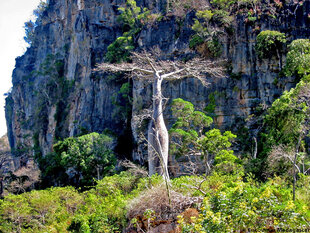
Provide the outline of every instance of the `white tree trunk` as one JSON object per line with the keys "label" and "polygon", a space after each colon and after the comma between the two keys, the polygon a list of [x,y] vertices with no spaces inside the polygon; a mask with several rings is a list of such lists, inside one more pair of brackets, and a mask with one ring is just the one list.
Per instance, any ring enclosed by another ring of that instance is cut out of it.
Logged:
{"label": "white tree trunk", "polygon": [[153,113],[151,121],[149,125],[148,134],[148,154],[149,174],[152,175],[156,173],[163,175],[165,179],[169,180],[168,167],[168,161],[169,139],[168,132],[165,124],[163,116],[162,97],[161,86],[162,82],[162,78],[158,73],[154,74],[153,91]]}

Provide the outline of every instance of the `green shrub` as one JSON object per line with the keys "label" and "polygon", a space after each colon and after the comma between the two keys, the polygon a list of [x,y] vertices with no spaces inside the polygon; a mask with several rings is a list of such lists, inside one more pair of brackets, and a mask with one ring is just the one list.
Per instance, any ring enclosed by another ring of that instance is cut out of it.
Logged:
{"label": "green shrub", "polygon": [[45,190],[35,191],[18,195],[10,195],[4,198],[6,199],[0,201],[0,209],[1,213],[0,220],[0,232],[29,232],[29,228],[34,232],[66,232],[67,225],[72,215],[74,215],[83,202],[83,200],[76,190],[70,187],[64,188],[54,188]]}
{"label": "green shrub", "polygon": [[105,58],[107,62],[113,63],[126,62],[130,61],[130,52],[135,48],[136,44],[136,39],[142,28],[146,23],[148,21],[148,17],[150,13],[146,8],[142,10],[140,7],[138,7],[135,0],[127,0],[125,7],[121,7],[117,8],[122,12],[118,18],[118,22],[119,20],[122,24],[123,30],[123,35],[119,37],[112,43],[108,46],[108,50]]}
{"label": "green shrub", "polygon": [[106,54],[106,61],[111,63],[128,62],[130,61],[130,52],[134,49],[134,45],[133,40],[131,36],[120,36],[122,37],[118,37],[113,43],[108,46],[108,50]]}
{"label": "green shrub", "polygon": [[[198,164],[203,162],[206,173],[209,173],[211,165],[210,161],[214,159],[215,168],[227,173],[233,172],[237,158],[233,155],[233,151],[229,150],[231,146],[231,141],[237,136],[228,131],[227,131],[222,134],[219,129],[214,129],[206,130],[213,122],[212,118],[199,111],[195,111],[193,104],[182,99],[178,98],[173,100],[172,105],[172,115],[178,119],[169,131],[171,139],[171,146],[170,151],[177,156],[186,156],[192,163],[192,166],[197,166],[197,168],[193,167],[194,171],[198,171]],[[194,157],[197,157],[199,154],[197,162],[192,161],[190,160]]]}
{"label": "green shrub", "polygon": [[303,130],[303,128],[307,116],[308,108],[307,103],[299,101],[299,96],[303,95],[304,91],[309,87],[309,83],[305,78],[297,84],[296,88],[292,88],[289,92],[284,92],[280,98],[274,101],[271,107],[267,110],[267,114],[264,119],[265,129],[265,133],[262,135],[265,143],[264,147],[267,149],[280,144],[293,148],[297,145],[299,138]]}
{"label": "green shrub", "polygon": [[192,49],[194,49],[199,45],[203,44],[204,41],[203,38],[198,35],[193,35],[189,42],[189,47]]}
{"label": "green shrub", "polygon": [[53,146],[55,153],[61,158],[60,163],[66,170],[73,169],[73,172],[77,174],[75,176],[77,185],[86,186],[94,184],[94,179],[97,178],[98,180],[104,176],[113,173],[114,168],[116,161],[115,155],[112,151],[112,145],[113,139],[105,134],[92,133],[78,137],[71,137],[57,143]]}
{"label": "green shrub", "polygon": [[[219,11],[213,12],[210,10],[203,11],[197,11],[196,15],[198,19],[195,19],[193,24],[192,29],[195,33],[191,38],[188,46],[192,49],[196,49],[200,54],[214,58],[219,57],[222,51],[222,45],[219,40],[219,31],[216,27],[221,27],[226,25],[225,17],[219,14]],[[211,21],[218,23],[215,27]]]}
{"label": "green shrub", "polygon": [[310,74],[310,40],[308,39],[297,39],[299,40],[295,40],[289,45],[288,50],[285,69],[285,74],[288,76],[296,75],[297,76],[302,77],[306,75]]}
{"label": "green shrub", "polygon": [[[104,176],[108,175],[113,173],[116,160],[116,158],[112,150],[113,139],[105,134],[92,133],[77,137],[73,137],[67,138],[62,141],[60,141],[54,145],[54,152],[47,155],[45,157],[37,156],[37,160],[42,171],[42,187],[50,186],[56,183],[61,186],[66,185],[74,185],[84,189],[95,184],[95,179],[99,180]],[[71,177],[67,174],[70,170]]]}
{"label": "green shrub", "polygon": [[253,231],[257,232],[262,231],[267,228],[272,229],[286,228],[295,229],[305,228],[307,224],[303,210],[294,204],[291,200],[291,195],[286,186],[286,182],[279,178],[275,178],[262,185],[250,179],[247,183],[240,180],[225,182],[211,195],[207,195],[200,209],[200,214],[198,218],[193,218],[193,223],[190,224],[185,222],[182,216],[179,216],[179,222],[182,228],[182,232],[212,232]]}
{"label": "green shrub", "polygon": [[267,30],[259,33],[256,40],[256,51],[260,59],[266,58],[270,58],[273,55],[277,56],[280,60],[280,53],[283,52],[285,43],[286,43],[286,38],[285,34],[277,31],[273,31]]}
{"label": "green shrub", "polygon": [[207,47],[209,51],[211,57],[215,58],[220,56],[222,52],[222,45],[219,40],[218,37],[213,37],[211,40],[207,41]]}

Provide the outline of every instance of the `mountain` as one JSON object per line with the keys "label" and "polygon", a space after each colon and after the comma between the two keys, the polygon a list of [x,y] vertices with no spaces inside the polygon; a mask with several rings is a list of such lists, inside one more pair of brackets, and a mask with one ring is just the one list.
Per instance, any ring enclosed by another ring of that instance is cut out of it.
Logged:
{"label": "mountain", "polygon": [[[146,124],[140,126],[135,119],[152,105],[151,84],[135,79],[129,79],[122,73],[96,72],[95,67],[104,61],[109,46],[127,30],[118,19],[125,1],[121,0],[50,0],[48,4],[37,20],[30,46],[23,56],[16,58],[16,64],[13,73],[13,87],[6,100],[6,115],[9,141],[15,161],[16,168],[21,167],[38,154],[44,156],[53,150],[52,146],[58,140],[91,132],[112,132],[116,136],[115,149],[118,156],[145,163],[147,154],[140,132],[146,133]],[[218,31],[217,38],[211,38],[214,46],[213,50],[205,44],[193,45],[196,10],[202,10],[195,4],[188,6],[185,0],[178,5],[172,0],[170,10],[166,1],[137,0],[137,5],[150,11],[149,20],[142,25],[134,39],[135,50],[148,49],[157,46],[166,54],[186,60],[199,53],[207,59],[224,59],[228,74],[220,78],[207,77],[209,84],[203,87],[198,79],[190,78],[163,83],[163,95],[168,98],[165,110],[165,120],[169,127],[174,122],[169,106],[173,98],[182,98],[193,103],[200,110],[205,109],[214,116],[216,126],[238,132],[245,128],[251,131],[255,126],[248,124],[245,120],[250,116],[257,113],[258,109],[267,107],[286,90],[295,86],[297,81],[292,77],[286,77],[280,72],[285,61],[286,47],[279,54],[271,50],[268,57],[260,58],[256,50],[256,37],[262,31],[269,30],[278,31],[286,34],[288,42],[300,38],[310,38],[310,1],[300,3],[258,2],[256,6],[220,7],[203,0],[199,1],[200,5],[210,6],[213,11],[212,20],[208,25],[213,31]],[[123,94],[125,85],[129,86]]]}

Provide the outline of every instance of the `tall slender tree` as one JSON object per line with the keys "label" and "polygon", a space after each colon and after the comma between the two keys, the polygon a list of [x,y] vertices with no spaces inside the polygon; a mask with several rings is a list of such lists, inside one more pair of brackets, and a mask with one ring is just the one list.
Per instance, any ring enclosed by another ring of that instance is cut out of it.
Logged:
{"label": "tall slender tree", "polygon": [[151,81],[153,85],[153,93],[151,121],[150,121],[148,129],[148,156],[149,174],[151,175],[157,172],[169,181],[168,166],[169,137],[163,114],[163,106],[162,83],[165,80],[169,81],[181,79],[187,77],[193,77],[199,79],[203,85],[207,85],[208,83],[206,79],[207,75],[218,77],[222,77],[224,72],[222,64],[218,61],[203,60],[202,58],[195,58],[191,59],[187,62],[184,62],[177,59],[173,60],[165,59],[161,55],[158,49],[155,49],[150,52],[145,52],[139,53],[133,52],[131,58],[132,62],[116,64],[103,63],[98,66],[97,70],[115,72],[126,72],[129,76]]}

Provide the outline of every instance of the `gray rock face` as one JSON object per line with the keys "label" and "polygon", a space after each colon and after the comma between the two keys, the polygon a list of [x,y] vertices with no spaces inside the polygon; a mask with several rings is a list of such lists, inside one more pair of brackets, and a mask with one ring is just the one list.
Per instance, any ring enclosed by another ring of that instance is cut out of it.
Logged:
{"label": "gray rock face", "polygon": [[[132,79],[132,102],[131,111],[126,115],[120,104],[121,98],[118,92],[127,79],[119,75],[105,74],[96,74],[93,70],[96,64],[102,62],[108,47],[122,32],[117,21],[118,7],[126,1],[122,0],[50,0],[49,6],[42,16],[40,25],[35,29],[35,40],[23,56],[16,59],[16,67],[13,73],[13,89],[6,101],[6,115],[10,145],[15,156],[31,158],[38,150],[44,155],[52,151],[52,145],[59,139],[87,132],[102,132],[107,128],[120,137],[118,149],[120,154],[143,162],[146,151],[139,135],[140,129],[134,118],[151,105],[151,86]],[[210,95],[215,96],[215,122],[219,127],[233,129],[237,119],[249,117],[260,104],[268,105],[285,90],[294,86],[294,80],[287,78],[278,78],[279,68],[276,57],[259,61],[255,53],[255,41],[258,31],[241,17],[236,18],[233,35],[221,38],[223,45],[222,57],[231,61],[232,72],[239,78],[225,77],[218,79],[210,78],[210,85],[204,88],[198,80],[191,78],[163,84],[164,96],[170,100],[179,97],[192,102],[199,109],[205,108],[210,102]],[[190,28],[193,22],[193,13],[189,13],[181,24],[174,16],[165,18],[151,27],[144,27],[138,40],[139,46],[149,48],[158,44],[163,51],[169,53],[187,51],[190,37],[192,32]],[[269,29],[289,33],[292,39],[310,37],[310,31],[308,15],[310,6],[309,2],[305,2],[302,6],[298,8],[295,15],[286,14],[285,9],[276,22],[264,18],[260,19],[261,30]],[[166,2],[161,1],[141,0],[138,4],[154,10],[163,11]],[[174,123],[168,106],[165,113],[168,126]],[[288,6],[286,11],[294,12],[293,6]]]}

